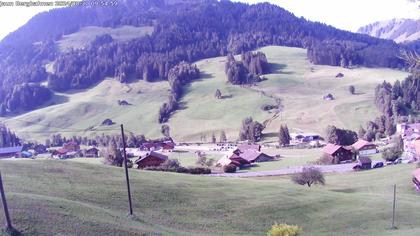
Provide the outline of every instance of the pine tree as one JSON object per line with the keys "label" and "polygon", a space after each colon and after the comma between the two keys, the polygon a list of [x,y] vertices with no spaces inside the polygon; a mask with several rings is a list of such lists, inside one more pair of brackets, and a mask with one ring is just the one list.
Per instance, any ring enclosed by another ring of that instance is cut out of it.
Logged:
{"label": "pine tree", "polygon": [[212,143],[216,143],[216,138],[214,133],[212,133],[211,141]]}
{"label": "pine tree", "polygon": [[227,141],[227,139],[226,134],[224,130],[222,130],[220,136],[220,142],[223,143]]}
{"label": "pine tree", "polygon": [[286,146],[290,145],[290,140],[291,140],[289,132],[287,125],[282,125],[280,126],[279,135],[279,145],[282,146]]}

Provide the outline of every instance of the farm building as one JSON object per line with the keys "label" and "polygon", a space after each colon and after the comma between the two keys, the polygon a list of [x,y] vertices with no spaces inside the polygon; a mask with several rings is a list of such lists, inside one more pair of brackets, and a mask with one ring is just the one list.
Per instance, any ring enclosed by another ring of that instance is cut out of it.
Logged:
{"label": "farm building", "polygon": [[223,157],[217,161],[216,166],[219,167],[223,167],[229,165],[234,165],[239,168],[242,165],[237,161],[232,160],[226,156]]}
{"label": "farm building", "polygon": [[238,162],[240,165],[240,167],[248,166],[252,163],[251,162],[244,158],[234,153],[232,153],[228,158],[233,161]]}
{"label": "farm building", "polygon": [[260,152],[251,149],[247,149],[249,150],[246,150],[242,153],[239,156],[244,159],[251,163],[258,162],[263,162],[275,160],[273,159],[275,158],[264,153]]}
{"label": "farm building", "polygon": [[0,158],[5,158],[12,157],[20,155],[20,153],[22,150],[22,146],[18,146],[14,147],[8,147],[0,148]]}
{"label": "farm building", "polygon": [[99,149],[95,148],[97,147],[91,147],[93,148],[86,149],[84,152],[84,157],[91,157],[95,158],[99,156]]}
{"label": "farm building", "polygon": [[319,134],[311,133],[291,133],[290,135],[293,141],[294,140],[300,142],[308,142],[322,140],[321,136]]}
{"label": "farm building", "polygon": [[351,150],[348,149],[342,146],[329,143],[324,147],[323,151],[324,153],[325,154],[331,157],[332,157],[333,161],[331,161],[335,164],[345,161],[353,160],[354,156]]}
{"label": "farm building", "polygon": [[413,176],[412,180],[416,189],[420,192],[420,168],[416,169],[413,173]]}
{"label": "farm building", "polygon": [[360,156],[358,159],[358,162],[361,167],[361,169],[371,169],[372,167],[372,160],[368,157],[364,156]]}
{"label": "farm building", "polygon": [[362,139],[360,139],[351,146],[357,151],[359,156],[366,156],[370,155],[375,154],[378,152],[377,147],[376,145],[372,143]]}
{"label": "farm building", "polygon": [[152,151],[143,156],[144,157],[139,157],[139,159],[135,161],[135,164],[137,164],[139,169],[142,169],[146,167],[153,166],[158,166],[160,165],[167,160],[168,160],[168,156]]}

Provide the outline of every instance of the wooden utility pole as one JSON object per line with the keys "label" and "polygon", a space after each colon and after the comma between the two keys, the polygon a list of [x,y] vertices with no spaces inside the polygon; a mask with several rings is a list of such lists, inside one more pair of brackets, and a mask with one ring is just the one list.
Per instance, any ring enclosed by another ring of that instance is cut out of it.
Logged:
{"label": "wooden utility pole", "polygon": [[395,217],[396,201],[396,184],[394,184],[393,199],[393,207],[392,220],[392,224],[391,228],[394,229],[398,228],[395,225]]}
{"label": "wooden utility pole", "polygon": [[133,215],[132,203],[131,194],[129,177],[128,172],[127,160],[126,149],[126,145],[124,131],[123,124],[121,124],[121,131],[123,146],[124,164],[125,170],[125,174],[127,186],[128,195],[129,207],[129,214],[132,215]]}
{"label": "wooden utility pole", "polygon": [[7,230],[12,230],[13,228],[10,217],[7,204],[5,193],[3,185],[2,177],[0,171],[0,188],[2,203],[5,216],[6,220],[6,224]]}

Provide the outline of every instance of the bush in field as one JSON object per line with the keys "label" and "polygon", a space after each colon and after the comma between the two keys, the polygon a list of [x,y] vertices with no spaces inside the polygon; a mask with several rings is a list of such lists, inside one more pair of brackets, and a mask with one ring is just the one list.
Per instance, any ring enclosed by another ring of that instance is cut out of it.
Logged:
{"label": "bush in field", "polygon": [[197,167],[190,168],[192,167],[189,168],[189,173],[192,174],[197,174],[195,175],[204,174],[210,174],[211,172],[211,170],[209,168]]}
{"label": "bush in field", "polygon": [[388,148],[382,151],[382,158],[387,161],[394,161],[399,158],[402,154],[402,151],[398,150],[398,148],[394,147],[390,148]]}
{"label": "bush in field", "polygon": [[238,168],[234,165],[230,164],[231,165],[227,165],[223,167],[223,171],[226,173],[235,173],[237,169]]}
{"label": "bush in field", "polygon": [[329,165],[333,164],[334,160],[335,159],[331,156],[326,154],[323,154],[319,159],[314,162],[314,164],[319,165]]}
{"label": "bush in field", "polygon": [[309,187],[314,184],[320,184],[324,185],[325,184],[325,180],[323,174],[320,170],[320,169],[313,167],[304,167],[301,173],[298,173],[292,176],[292,181],[298,184],[302,185],[306,185]]}
{"label": "bush in field", "polygon": [[172,170],[172,169],[175,170],[180,167],[180,164],[178,160],[176,159],[168,159],[159,166],[163,168],[163,169]]}
{"label": "bush in field", "polygon": [[355,86],[351,85],[350,84],[349,88],[348,88],[350,93],[354,95],[355,93]]}
{"label": "bush in field", "polygon": [[297,225],[279,224],[275,223],[267,233],[267,236],[298,236],[302,233],[302,229],[298,226]]}

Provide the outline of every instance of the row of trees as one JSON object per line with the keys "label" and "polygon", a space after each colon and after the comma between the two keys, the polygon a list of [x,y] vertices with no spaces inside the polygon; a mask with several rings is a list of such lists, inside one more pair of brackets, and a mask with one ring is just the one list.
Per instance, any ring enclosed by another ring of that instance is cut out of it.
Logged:
{"label": "row of trees", "polygon": [[242,121],[242,125],[239,134],[239,140],[244,141],[256,142],[261,141],[262,137],[262,132],[264,128],[262,124],[258,122],[253,120],[252,117],[247,117]]}
{"label": "row of trees", "polygon": [[21,141],[20,141],[19,137],[15,136],[17,135],[9,129],[3,124],[0,124],[0,147],[11,147],[21,145]]}
{"label": "row of trees", "polygon": [[181,62],[170,70],[168,76],[168,80],[171,88],[169,97],[167,102],[162,105],[159,110],[159,115],[158,119],[159,123],[163,123],[167,121],[170,117],[171,113],[178,108],[178,101],[182,94],[182,87],[193,80],[198,78],[200,73],[198,68],[194,65],[192,65],[186,62]]}
{"label": "row of trees", "polygon": [[354,144],[358,139],[357,133],[353,131],[349,130],[343,129],[338,128],[332,125],[331,125],[327,127],[326,136],[326,140],[330,143],[338,145],[342,145],[346,146]]}

